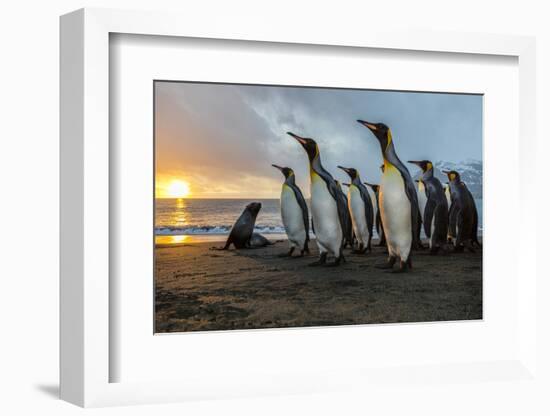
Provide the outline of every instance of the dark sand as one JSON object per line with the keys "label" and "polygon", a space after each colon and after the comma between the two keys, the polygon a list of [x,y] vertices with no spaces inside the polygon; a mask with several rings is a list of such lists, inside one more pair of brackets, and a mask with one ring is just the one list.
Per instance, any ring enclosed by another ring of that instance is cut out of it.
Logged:
{"label": "dark sand", "polygon": [[318,256],[315,241],[310,244],[313,253],[308,257],[292,259],[277,257],[281,253],[286,252],[288,248],[286,240],[266,248],[249,250],[210,251],[210,247],[219,243],[196,243],[180,245],[156,246],[156,332],[167,332],[336,325],[482,319],[482,257],[480,248],[477,253],[451,253],[446,255],[430,256],[426,250],[413,253],[413,271],[405,274],[393,273],[375,268],[375,264],[385,263],[386,258],[385,249],[377,247],[369,255],[357,255],[345,250],[347,262],[339,267],[308,267]]}

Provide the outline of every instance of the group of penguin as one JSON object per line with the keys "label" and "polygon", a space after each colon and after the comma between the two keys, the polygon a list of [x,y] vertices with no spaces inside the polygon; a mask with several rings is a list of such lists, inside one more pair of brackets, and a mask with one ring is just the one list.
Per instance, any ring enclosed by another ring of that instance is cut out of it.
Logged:
{"label": "group of penguin", "polygon": [[[287,132],[304,148],[309,160],[312,229],[319,249],[319,259],[310,265],[338,266],[344,260],[343,249],[349,245],[355,254],[371,252],[371,243],[374,226],[380,237],[379,245],[386,245],[389,255],[387,263],[376,267],[392,269],[398,261],[398,267],[394,271],[403,272],[412,268],[411,251],[423,247],[420,237],[422,223],[429,242],[430,254],[437,254],[440,249],[448,250],[452,244],[455,251],[474,250],[474,245],[480,246],[477,238],[478,216],[473,196],[456,171],[442,171],[448,176],[449,182],[445,188],[435,176],[433,164],[427,160],[408,162],[418,166],[423,172],[418,182],[418,193],[409,171],[399,158],[396,152],[390,128],[385,124],[356,120],[370,131],[379,142],[383,159],[381,184],[363,183],[357,168],[337,166],[349,175],[348,191],[346,197],[339,183],[322,165],[319,147],[315,140]],[[309,252],[309,212],[303,195],[296,183],[294,172],[291,168],[271,165],[281,171],[285,178],[281,193],[281,215],[291,250],[283,256],[292,256],[297,248],[301,256]],[[329,255],[335,258],[333,262],[326,262]]]}

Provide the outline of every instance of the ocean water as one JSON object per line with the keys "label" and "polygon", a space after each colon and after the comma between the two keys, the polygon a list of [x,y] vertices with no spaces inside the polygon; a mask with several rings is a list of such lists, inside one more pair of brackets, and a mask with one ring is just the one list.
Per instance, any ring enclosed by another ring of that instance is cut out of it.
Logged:
{"label": "ocean water", "polygon": [[255,231],[264,234],[272,234],[280,237],[285,233],[280,214],[279,199],[155,199],[155,233],[158,242],[182,242],[182,238],[161,238],[171,236],[193,236],[193,240],[213,241],[222,240],[229,232],[232,226],[247,205],[251,202],[262,202],[262,207],[257,217]]}
{"label": "ocean water", "polygon": [[[285,232],[281,220],[279,199],[155,199],[155,233],[157,243],[176,243],[190,240],[185,235],[196,241],[211,241],[224,240],[236,220],[241,214],[247,204],[251,202],[262,202],[262,207],[257,217],[255,231],[263,234],[272,239],[284,237]],[[483,222],[482,199],[475,199],[480,219],[479,224],[480,231],[482,230]]]}

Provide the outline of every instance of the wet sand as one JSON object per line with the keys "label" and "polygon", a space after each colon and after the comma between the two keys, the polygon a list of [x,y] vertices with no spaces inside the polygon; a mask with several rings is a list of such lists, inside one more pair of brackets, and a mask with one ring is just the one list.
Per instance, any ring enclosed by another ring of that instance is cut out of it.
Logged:
{"label": "wet sand", "polygon": [[318,258],[315,241],[311,241],[312,254],[303,258],[283,258],[277,257],[289,249],[286,241],[261,249],[245,250],[211,251],[210,247],[221,244],[209,242],[157,245],[155,265],[156,272],[155,317],[156,332],[167,332],[313,326],[482,319],[482,257],[480,248],[476,253],[453,253],[431,257],[426,250],[413,252],[413,271],[403,274],[377,269],[374,265],[384,263],[386,259],[385,248],[375,247],[372,253],[365,255],[354,254],[345,249],[346,263],[338,267],[307,267]]}

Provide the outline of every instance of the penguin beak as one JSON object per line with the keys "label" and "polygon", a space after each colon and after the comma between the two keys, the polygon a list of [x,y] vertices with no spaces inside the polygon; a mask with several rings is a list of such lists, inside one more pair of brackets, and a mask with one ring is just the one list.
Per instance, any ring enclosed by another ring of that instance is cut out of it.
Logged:
{"label": "penguin beak", "polygon": [[301,144],[304,146],[307,143],[305,139],[291,132],[288,132],[286,133],[295,139]]}
{"label": "penguin beak", "polygon": [[351,185],[350,183],[344,183],[342,184],[348,187],[352,186]]}
{"label": "penguin beak", "polygon": [[339,165],[336,167],[346,172],[347,173],[349,173],[349,168],[346,168],[342,166]]}
{"label": "penguin beak", "polygon": [[373,132],[377,131],[377,128],[375,124],[362,120],[358,119],[357,122],[363,125],[368,128]]}
{"label": "penguin beak", "polygon": [[273,167],[281,171],[282,171],[283,168],[280,166],[273,164],[272,165]]}
{"label": "penguin beak", "polygon": [[450,171],[444,170],[441,171],[441,172],[447,175],[451,172]]}
{"label": "penguin beak", "polygon": [[418,161],[407,161],[407,163],[416,164],[414,165],[420,166],[420,162]]}

